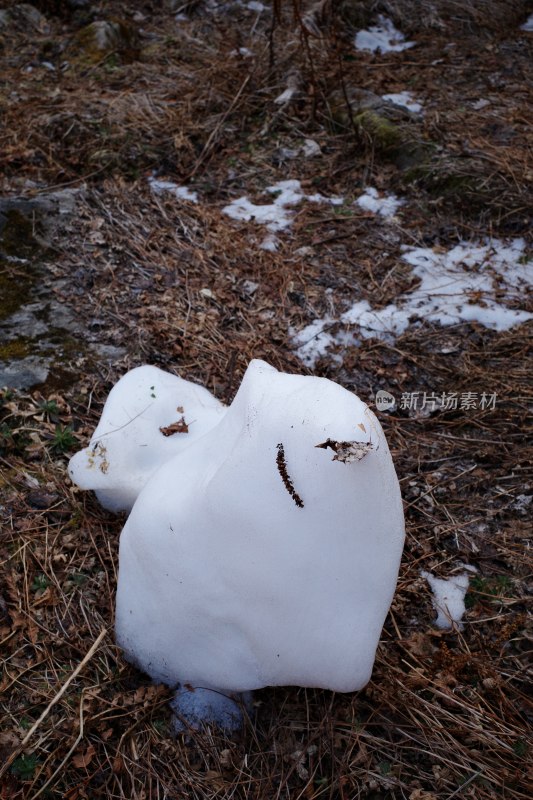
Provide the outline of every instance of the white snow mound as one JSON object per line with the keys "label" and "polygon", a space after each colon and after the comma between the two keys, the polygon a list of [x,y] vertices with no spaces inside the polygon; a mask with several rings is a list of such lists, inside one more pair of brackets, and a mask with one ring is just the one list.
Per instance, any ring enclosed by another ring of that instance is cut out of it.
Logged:
{"label": "white snow mound", "polygon": [[[399,485],[384,434],[375,416],[357,396],[323,378],[282,374],[262,361],[252,361],[233,402],[215,428],[164,463],[143,488],[121,534],[116,619],[116,638],[128,657],[158,682],[216,690],[229,695],[269,685],[298,685],[346,692],[359,689],[369,681],[380,634],[395,588],[404,537],[404,520]],[[177,701],[176,713],[193,701],[194,715],[203,714],[196,697]]]}

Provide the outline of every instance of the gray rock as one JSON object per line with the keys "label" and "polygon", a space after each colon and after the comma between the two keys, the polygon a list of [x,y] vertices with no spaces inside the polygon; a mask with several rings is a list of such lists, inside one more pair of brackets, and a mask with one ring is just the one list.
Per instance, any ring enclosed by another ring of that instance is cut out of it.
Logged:
{"label": "gray rock", "polygon": [[49,33],[50,27],[45,16],[32,5],[25,3],[20,3],[9,9],[0,11],[0,29],[7,29],[11,28],[24,31],[28,29],[44,34]]}
{"label": "gray rock", "polygon": [[30,356],[6,364],[0,363],[0,387],[24,390],[45,382],[48,376],[50,367],[50,359],[42,358],[35,356]]}

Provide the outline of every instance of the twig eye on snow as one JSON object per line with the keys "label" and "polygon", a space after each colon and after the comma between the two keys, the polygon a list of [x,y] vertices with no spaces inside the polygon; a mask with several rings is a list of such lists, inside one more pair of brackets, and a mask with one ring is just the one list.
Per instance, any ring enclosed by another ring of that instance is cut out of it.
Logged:
{"label": "twig eye on snow", "polygon": [[372,442],[340,442],[328,438],[325,442],[316,445],[315,447],[325,449],[330,448],[334,450],[335,454],[332,460],[344,463],[351,463],[358,462],[368,454],[373,448]]}
{"label": "twig eye on snow", "polygon": [[284,447],[282,443],[280,443],[276,446],[278,451],[276,459],[277,467],[286,489],[293,499],[295,503],[299,508],[303,508],[304,504],[301,498],[295,489],[292,481],[288,473],[285,457]]}

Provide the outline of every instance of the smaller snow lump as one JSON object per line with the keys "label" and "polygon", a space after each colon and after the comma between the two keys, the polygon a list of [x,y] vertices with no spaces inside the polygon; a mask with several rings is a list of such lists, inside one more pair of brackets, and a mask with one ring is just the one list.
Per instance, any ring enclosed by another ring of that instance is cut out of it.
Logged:
{"label": "smaller snow lump", "polygon": [[70,477],[80,488],[94,490],[100,503],[107,509],[113,511],[130,511],[140,491],[159,466],[185,448],[212,428],[225,412],[225,407],[204,388],[152,366],[142,366],[130,371],[114,386],[105,404],[101,419],[88,446],[72,457],[68,469]]}

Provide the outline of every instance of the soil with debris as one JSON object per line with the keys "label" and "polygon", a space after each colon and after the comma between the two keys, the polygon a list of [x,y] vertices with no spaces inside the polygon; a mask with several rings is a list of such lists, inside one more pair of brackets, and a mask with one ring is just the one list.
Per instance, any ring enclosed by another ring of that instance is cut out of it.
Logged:
{"label": "soil with debris", "polygon": [[[408,245],[445,253],[460,242],[527,239],[533,170],[531,162],[531,4],[525,0],[403,0],[300,4],[244,2],[105,2],[41,0],[30,4],[6,2],[0,11],[1,204],[0,313],[2,380],[0,407],[1,629],[0,752],[2,798],[353,798],[428,800],[458,798],[529,800],[532,794],[531,616],[531,452],[528,448],[530,324],[494,331],[476,321],[447,325],[415,320],[398,338],[344,337],[339,317],[357,300],[380,310],[413,287],[413,273],[402,255]],[[405,499],[407,539],[396,596],[386,622],[371,683],[351,696],[293,687],[256,692],[253,719],[232,739],[213,729],[172,737],[168,688],[157,686],[125,662],[112,637],[118,540],[123,522],[69,483],[66,461],[91,435],[110,387],[128,368],[150,362],[204,385],[225,403],[232,399],[249,359],[263,358],[281,370],[331,377],[372,405],[380,388],[395,395],[397,407],[378,413],[391,447]],[[274,230],[245,215],[235,220],[223,210],[244,196],[257,206],[275,203],[268,186],[296,179],[306,198],[286,207],[288,225]],[[439,630],[424,572],[446,579],[466,572],[470,577],[463,623]],[[414,46],[394,52],[356,50],[355,33],[375,25],[384,13]],[[330,344],[317,353],[311,370],[300,358],[293,334],[319,319],[329,319]],[[389,219],[354,202],[369,188],[404,200]],[[417,114],[382,98],[407,91],[423,106]],[[412,403],[417,398],[457,394],[459,404]],[[518,292],[510,307],[532,311],[526,292]]]}

